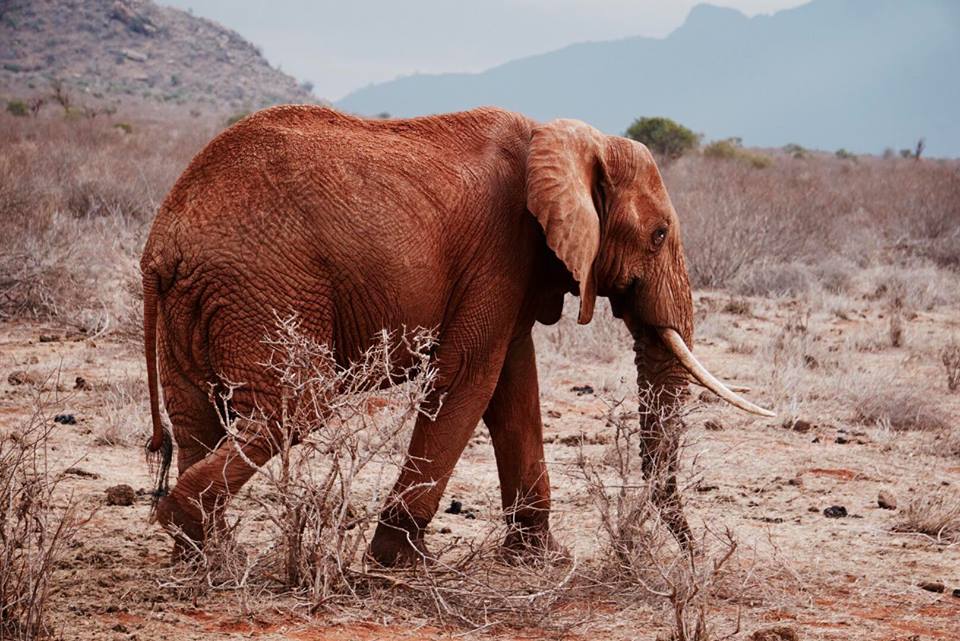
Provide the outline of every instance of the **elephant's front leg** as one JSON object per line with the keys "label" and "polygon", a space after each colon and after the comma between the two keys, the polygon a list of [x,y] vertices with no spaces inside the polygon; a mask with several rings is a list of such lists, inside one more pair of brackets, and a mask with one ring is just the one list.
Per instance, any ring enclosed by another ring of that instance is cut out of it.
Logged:
{"label": "elephant's front leg", "polygon": [[495,392],[483,417],[491,434],[497,462],[504,513],[509,529],[503,546],[508,559],[531,554],[538,556],[548,552],[560,552],[561,548],[554,542],[549,532],[550,485],[544,457],[537,371],[532,336],[527,333],[513,341],[507,353]]}
{"label": "elephant's front leg", "polygon": [[385,566],[412,565],[429,558],[423,539],[424,530],[435,514],[454,467],[476,427],[495,387],[503,350],[479,350],[483,355],[483,362],[478,363],[467,356],[441,349],[438,355],[440,373],[438,389],[444,392],[442,406],[434,421],[423,415],[418,417],[411,440],[406,461],[377,526],[368,554],[374,561]]}

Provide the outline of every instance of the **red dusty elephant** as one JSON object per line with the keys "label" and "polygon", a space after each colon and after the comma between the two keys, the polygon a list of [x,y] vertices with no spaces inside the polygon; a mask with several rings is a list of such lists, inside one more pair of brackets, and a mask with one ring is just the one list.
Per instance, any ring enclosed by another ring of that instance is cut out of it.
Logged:
{"label": "red dusty elephant", "polygon": [[[201,514],[217,511],[274,453],[274,438],[249,426],[229,445],[210,394],[227,381],[244,383],[232,394],[231,407],[238,416],[275,411],[280,402],[277,384],[261,366],[271,356],[262,339],[275,325],[276,315],[297,314],[303,332],[329,346],[344,363],[362,353],[384,329],[436,327],[439,339],[435,355],[442,406],[435,418],[418,417],[408,455],[419,464],[404,466],[393,491],[407,509],[384,509],[368,553],[382,564],[410,563],[424,553],[423,530],[435,513],[448,478],[481,417],[492,434],[504,508],[511,506],[507,549],[533,555],[554,545],[549,533],[550,487],[545,467],[532,325],[558,321],[566,293],[579,295],[579,323],[590,323],[597,296],[606,296],[635,339],[638,381],[666,405],[679,404],[691,375],[725,399],[747,411],[770,414],[723,387],[692,356],[693,310],[678,221],[651,153],[642,144],[602,133],[577,120],[534,121],[522,115],[494,108],[405,120],[366,120],[316,106],[280,106],[255,113],[221,133],[193,160],[159,209],[142,257],[145,347],[154,434],[149,445],[169,464],[173,449],[160,419],[160,388],[178,449],[179,481],[156,506],[156,516],[182,546],[186,537],[202,545]],[[688,537],[673,477],[665,480],[657,499],[677,514],[667,521],[680,539]],[[644,457],[651,462],[660,445],[655,437],[644,442]],[[655,423],[658,408],[647,408],[640,419]]]}

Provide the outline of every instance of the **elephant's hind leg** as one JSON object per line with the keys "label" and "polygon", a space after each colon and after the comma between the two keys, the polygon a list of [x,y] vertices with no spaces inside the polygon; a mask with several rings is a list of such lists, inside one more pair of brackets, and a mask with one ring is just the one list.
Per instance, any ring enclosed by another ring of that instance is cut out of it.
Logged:
{"label": "elephant's hind leg", "polygon": [[[271,308],[248,297],[243,305],[221,308],[211,320],[206,336],[210,338],[203,355],[212,372],[216,372],[221,386],[230,381],[239,384],[232,391],[229,398],[212,405],[209,392],[189,398],[199,416],[201,403],[208,427],[206,431],[179,430],[177,442],[184,451],[179,458],[180,475],[172,492],[157,505],[157,518],[166,528],[174,532],[179,547],[201,547],[211,529],[222,527],[224,511],[229,501],[257,471],[275,455],[286,442],[284,428],[275,420],[280,414],[281,393],[276,378],[265,366],[272,359],[272,348],[263,339],[270,334],[276,322]],[[306,331],[319,342],[329,342],[330,329],[324,318],[318,318]],[[221,422],[220,413],[230,417],[229,435]]]}
{"label": "elephant's hind leg", "polygon": [[175,487],[158,505],[158,518],[165,527],[175,532],[175,538],[189,538],[188,542],[180,541],[181,545],[201,547],[209,532],[209,528],[222,526],[224,510],[228,502],[253,475],[257,469],[267,463],[283,444],[283,437],[279,427],[269,427],[263,422],[238,419],[234,422],[236,434],[225,438],[207,455],[191,465],[181,474]]}
{"label": "elephant's hind leg", "polygon": [[163,381],[165,407],[173,428],[173,435],[177,448],[177,467],[180,475],[215,449],[226,434],[216,410],[211,401],[209,394],[199,388],[178,372],[164,372]]}

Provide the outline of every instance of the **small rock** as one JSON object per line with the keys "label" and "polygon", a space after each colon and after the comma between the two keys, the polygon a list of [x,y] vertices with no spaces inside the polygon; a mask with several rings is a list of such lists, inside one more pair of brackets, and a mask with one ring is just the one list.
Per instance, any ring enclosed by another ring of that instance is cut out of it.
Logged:
{"label": "small rock", "polygon": [[118,623],[111,628],[114,631],[121,633],[129,633],[129,629],[122,623]]}
{"label": "small rock", "polygon": [[788,485],[795,486],[803,486],[803,480],[800,476],[789,479],[787,482]]}
{"label": "small rock", "polygon": [[838,444],[847,444],[850,442],[849,441],[846,437],[842,435],[838,435],[835,439],[835,443]]}
{"label": "small rock", "polygon": [[935,593],[943,593],[945,590],[945,586],[942,582],[936,581],[923,581],[917,584],[923,590]]}
{"label": "small rock", "polygon": [[63,473],[65,475],[70,475],[79,477],[83,478],[98,479],[100,478],[98,474],[84,470],[80,468],[76,467],[70,467],[65,469]]}
{"label": "small rock", "polygon": [[475,513],[471,510],[469,510],[464,513],[464,518],[473,520],[477,518]]}
{"label": "small rock", "polygon": [[714,393],[708,390],[705,390],[699,394],[699,400],[704,403],[719,403],[721,399]]}
{"label": "small rock", "polygon": [[700,484],[695,487],[697,492],[707,492],[714,491],[719,489],[719,485],[705,484]]}
{"label": "small rock", "polygon": [[463,508],[462,502],[456,500],[452,500],[450,505],[445,511],[445,513],[454,514],[459,514],[462,512]]}
{"label": "small rock", "polygon": [[767,523],[776,524],[782,524],[785,520],[781,517],[775,517],[763,516],[761,517],[757,517],[757,520]]}
{"label": "small rock", "polygon": [[10,373],[8,376],[7,381],[10,385],[15,386],[26,384],[32,384],[36,381],[33,376],[27,372],[22,370],[18,370]]}
{"label": "small rock", "polygon": [[41,334],[39,337],[39,342],[43,343],[54,342],[59,342],[61,339],[61,337],[56,335],[50,334]]}
{"label": "small rock", "polygon": [[135,492],[131,486],[124,484],[111,487],[106,490],[106,499],[107,505],[124,506],[130,506],[134,504],[136,497]]}
{"label": "small rock", "polygon": [[712,420],[707,420],[704,424],[704,428],[708,431],[723,431],[724,429],[723,425],[718,421],[710,419]]}
{"label": "small rock", "polygon": [[450,527],[442,527],[439,531],[440,534],[450,534],[452,531]]}
{"label": "small rock", "polygon": [[885,490],[880,490],[877,501],[880,508],[888,510],[897,510],[897,502],[895,496],[891,493]]}
{"label": "small rock", "polygon": [[141,52],[130,49],[125,49],[120,52],[127,58],[132,61],[139,62],[145,62],[149,56]]}
{"label": "small rock", "polygon": [[72,414],[58,414],[53,419],[55,423],[67,425],[75,425],[77,421],[76,422],[76,417]]}
{"label": "small rock", "polygon": [[592,386],[588,385],[584,385],[580,386],[573,386],[570,391],[576,392],[578,396],[582,396],[588,394],[593,394],[595,390]]}
{"label": "small rock", "polygon": [[808,432],[812,429],[812,425],[809,421],[802,419],[798,419],[793,422],[791,427],[792,431],[800,433],[804,433]]}
{"label": "small rock", "polygon": [[74,389],[79,390],[85,391],[89,391],[93,389],[93,388],[85,378],[81,376],[76,376],[75,382]]}
{"label": "small rock", "polygon": [[557,419],[561,418],[562,416],[561,412],[552,409],[547,411],[547,413],[548,417],[552,418]]}
{"label": "small rock", "polygon": [[957,588],[952,591],[952,596],[958,598],[960,598],[960,588]]}
{"label": "small rock", "polygon": [[847,509],[843,506],[835,505],[824,509],[823,512],[824,516],[828,518],[843,518],[847,516]]}
{"label": "small rock", "polygon": [[799,641],[800,637],[796,629],[788,626],[778,626],[759,630],[753,632],[747,641]]}

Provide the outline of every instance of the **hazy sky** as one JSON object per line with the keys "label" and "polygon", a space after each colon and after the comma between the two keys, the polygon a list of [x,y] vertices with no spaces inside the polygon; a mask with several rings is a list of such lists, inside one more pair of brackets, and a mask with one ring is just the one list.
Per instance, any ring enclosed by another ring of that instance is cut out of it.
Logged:
{"label": "hazy sky", "polygon": [[[575,42],[613,39],[637,35],[662,37],[680,25],[696,0],[354,0],[159,0],[163,4],[192,10],[194,14],[220,22],[260,46],[270,62],[299,79],[314,82],[316,95],[335,101],[360,86],[418,72],[479,71],[515,58],[553,50]],[[736,8],[749,15],[768,13],[802,4],[809,0],[711,0],[711,4]]]}

